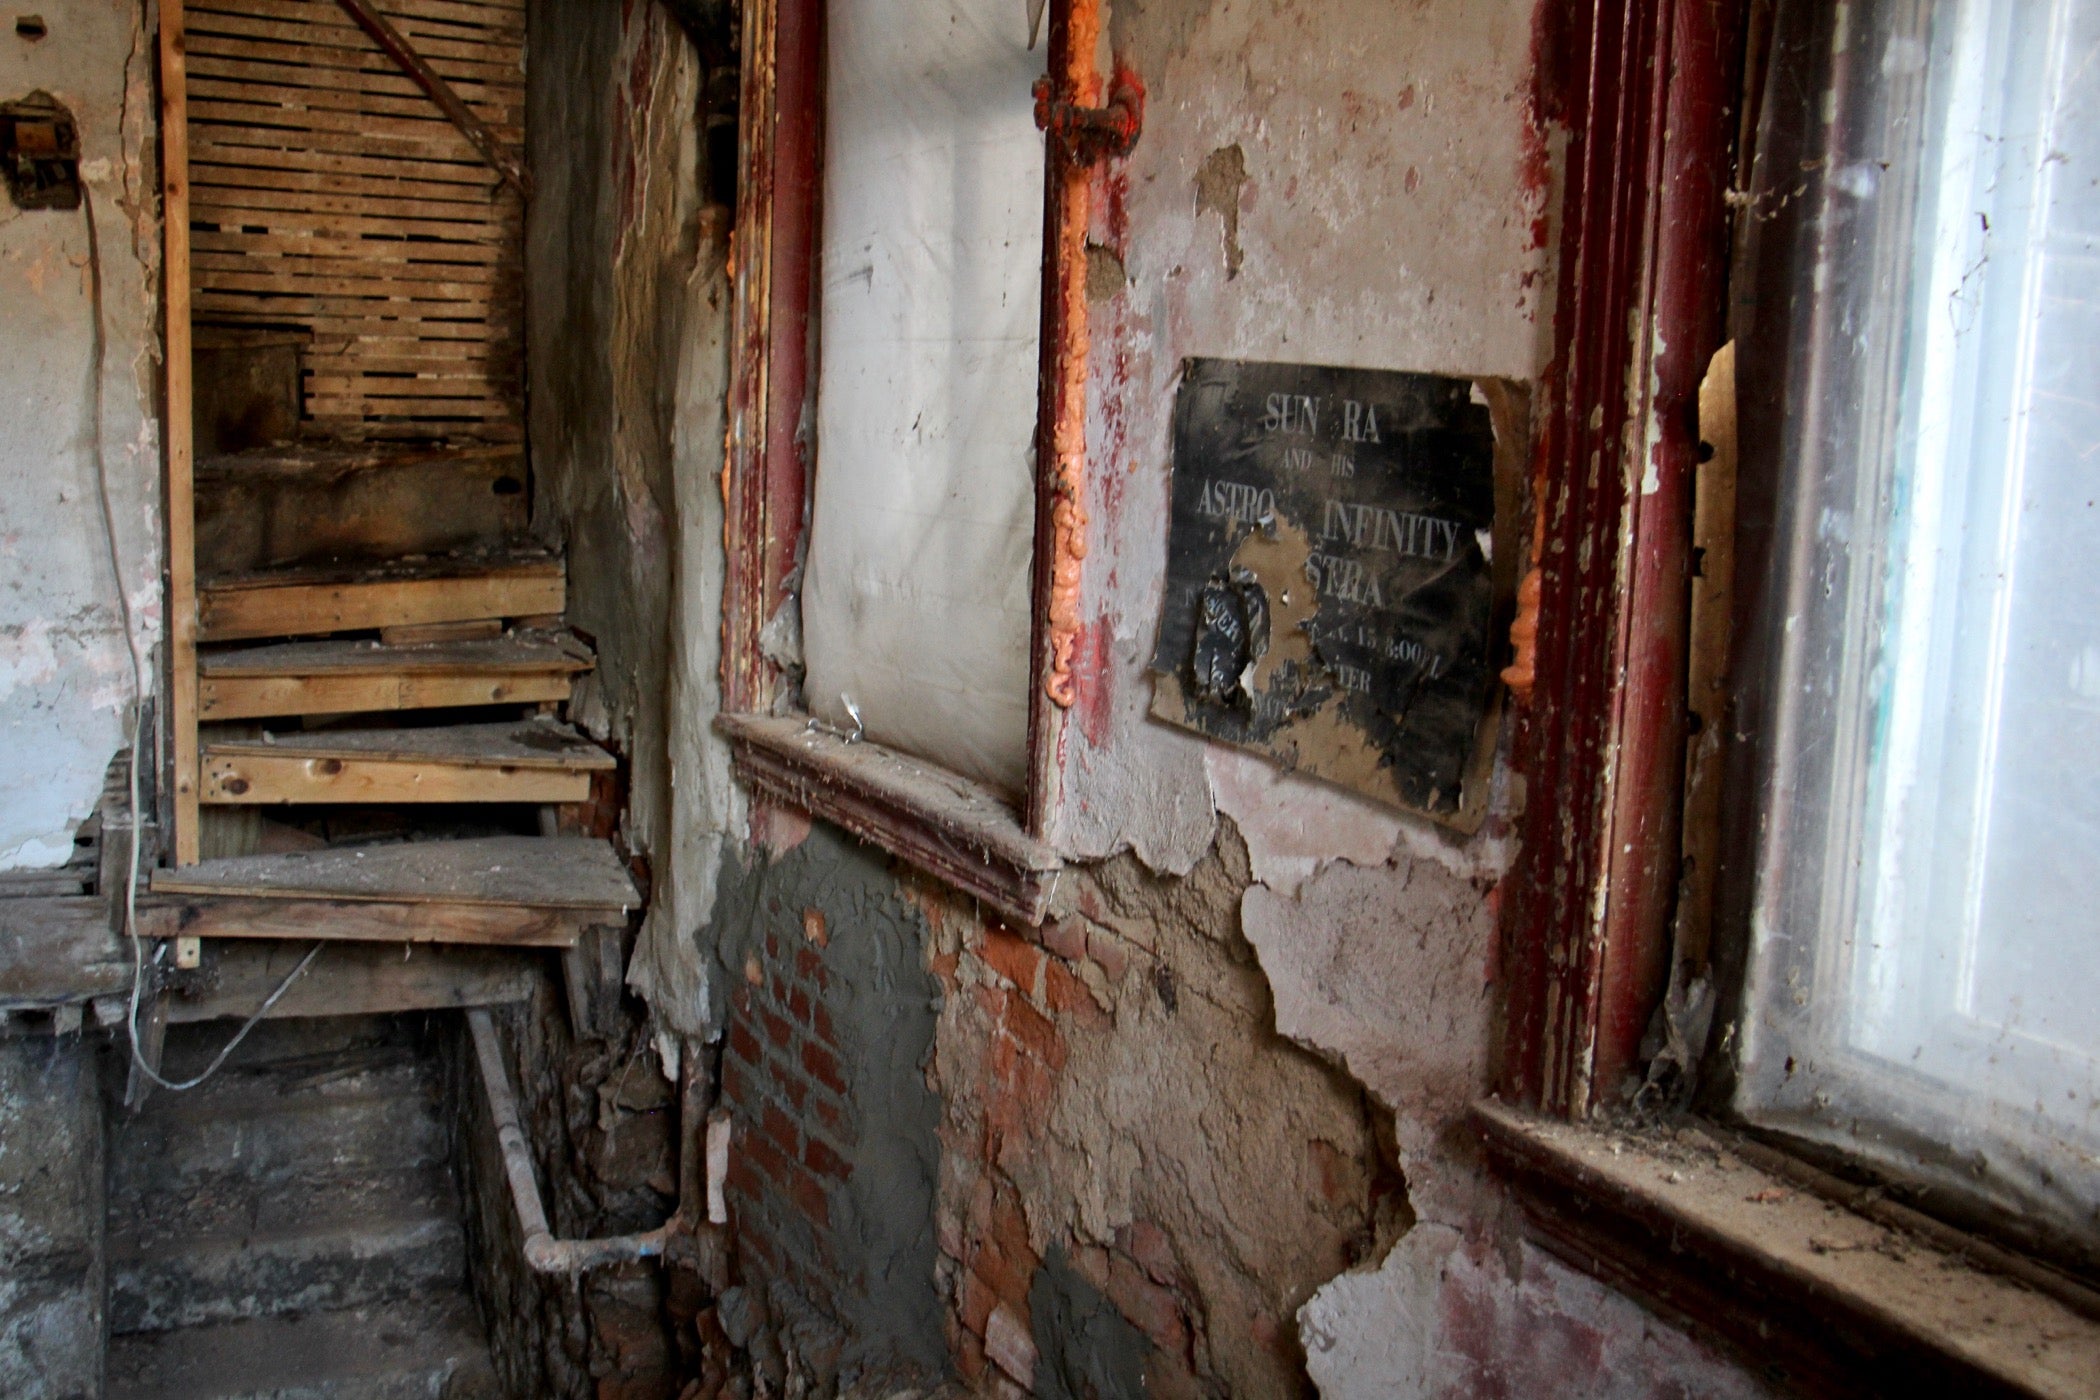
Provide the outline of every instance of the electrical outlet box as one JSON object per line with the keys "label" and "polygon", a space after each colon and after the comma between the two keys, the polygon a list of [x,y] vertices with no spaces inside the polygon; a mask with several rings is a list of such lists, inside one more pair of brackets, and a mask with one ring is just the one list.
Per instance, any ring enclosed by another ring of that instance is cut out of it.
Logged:
{"label": "electrical outlet box", "polygon": [[47,92],[37,91],[18,101],[0,104],[0,170],[14,203],[23,210],[74,210],[81,204],[79,131],[71,113]]}

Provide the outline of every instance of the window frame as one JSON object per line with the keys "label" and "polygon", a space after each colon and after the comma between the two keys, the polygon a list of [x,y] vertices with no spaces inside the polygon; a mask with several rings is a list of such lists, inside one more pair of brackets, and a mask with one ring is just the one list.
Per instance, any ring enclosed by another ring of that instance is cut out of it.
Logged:
{"label": "window frame", "polygon": [[[1018,812],[986,788],[915,757],[829,733],[785,708],[784,669],[769,656],[763,633],[782,605],[797,605],[812,472],[822,146],[825,0],[746,0],[728,442],[724,487],[728,566],[724,589],[721,718],[737,775],[758,798],[827,819],[1028,925],[1043,921],[1063,862],[1048,837],[1061,799],[1059,753],[1072,696],[1079,561],[1085,550],[1087,316],[1084,251],[1093,163],[1083,142],[1053,130],[1047,134],[1041,327],[1036,430],[1027,781]],[[1047,94],[1038,92],[1038,125],[1055,104],[1094,110],[1101,104],[1099,0],[1051,0],[1046,17]]]}
{"label": "window frame", "polygon": [[[2050,1364],[2100,1348],[2100,1293],[2019,1251],[2033,1242],[2004,1234],[2007,1247],[1884,1198],[1796,1140],[1735,1131],[1725,1120],[1730,1055],[1724,1020],[1736,1003],[1731,935],[1711,933],[1719,842],[1710,756],[1702,787],[1687,715],[1719,723],[1728,711],[1702,690],[1726,663],[1726,629],[1692,629],[1701,382],[1725,337],[1734,257],[1729,197],[1744,186],[1769,36],[1771,0],[1582,0],[1542,44],[1539,113],[1568,131],[1555,337],[1535,466],[1533,567],[1538,583],[1536,687],[1515,709],[1519,847],[1499,904],[1504,1023],[1497,1098],[1478,1105],[1472,1122],[1490,1162],[1516,1190],[1531,1241],[1733,1351],[1748,1365],[1809,1393],[1878,1393],[1907,1373],[1932,1386],[1969,1375],[1982,1393],[2046,1393]],[[1763,1185],[1748,1200],[1783,1203],[1801,1234],[1839,1218],[1884,1226],[1971,1316],[2000,1318],[1999,1355],[1989,1362],[1926,1311],[1786,1253],[1779,1228],[1742,1230],[1736,1195],[1720,1206],[1694,1199],[1693,1174],[1744,1167]],[[1717,1030],[1682,1068],[1700,1075],[1692,1116],[1609,1121],[1645,1060],[1642,1044],[1671,992],[1673,958],[1680,992],[1687,968],[1719,983]],[[1997,1305],[2009,1284],[2061,1307],[2045,1330]]]}

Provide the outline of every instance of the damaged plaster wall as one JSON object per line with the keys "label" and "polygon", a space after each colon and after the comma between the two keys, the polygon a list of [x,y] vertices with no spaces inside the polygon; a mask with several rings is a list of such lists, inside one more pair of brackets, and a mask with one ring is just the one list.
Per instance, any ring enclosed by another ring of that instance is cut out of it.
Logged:
{"label": "damaged plaster wall", "polygon": [[633,977],[662,1021],[686,1035],[701,1032],[709,1017],[703,960],[691,936],[711,906],[721,844],[736,813],[725,748],[714,735],[723,567],[720,475],[727,376],[729,293],[725,273],[728,210],[709,204],[702,103],[706,74],[696,48],[663,5],[587,6],[541,0],[529,11],[528,140],[539,190],[527,220],[527,300],[535,531],[567,549],[570,622],[594,640],[599,664],[572,702],[572,715],[626,757],[625,839],[657,872]]}
{"label": "damaged plaster wall", "polygon": [[93,810],[113,753],[129,742],[131,660],[99,491],[106,475],[121,573],[150,688],[160,613],[159,435],[153,407],[159,362],[156,310],[159,274],[153,32],[140,0],[74,0],[45,12],[42,38],[11,22],[0,34],[0,102],[47,91],[70,111],[81,135],[84,208],[22,210],[0,192],[0,304],[6,307],[9,355],[0,364],[0,557],[7,561],[0,602],[0,869],[61,864],[73,855],[72,829]]}
{"label": "damaged plaster wall", "polygon": [[1538,32],[1532,0],[1411,4],[1115,0],[1110,21],[1115,52],[1149,87],[1147,127],[1131,159],[1096,176],[1093,244],[1120,275],[1092,277],[1089,542],[1080,690],[1065,748],[1063,845],[1093,855],[1127,848],[1165,877],[1195,868],[1222,817],[1248,854],[1239,912],[1273,1003],[1273,1029],[1342,1070],[1388,1113],[1406,1193],[1407,1229],[1305,1302],[1296,1326],[1308,1370],[1326,1395],[1753,1394],[1755,1382],[1623,1298],[1548,1261],[1520,1241],[1514,1206],[1486,1175],[1463,1114],[1488,1087],[1495,1044],[1496,887],[1510,867],[1514,795],[1498,761],[1487,822],[1468,839],[1146,720],[1149,656],[1164,567],[1170,417],[1181,360],[1200,355],[1539,380],[1552,348],[1551,242],[1559,136],[1533,114]]}

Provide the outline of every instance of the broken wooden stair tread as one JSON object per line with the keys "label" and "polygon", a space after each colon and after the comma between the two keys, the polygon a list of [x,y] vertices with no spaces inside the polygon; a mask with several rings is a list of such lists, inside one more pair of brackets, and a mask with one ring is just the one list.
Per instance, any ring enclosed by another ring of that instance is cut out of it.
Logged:
{"label": "broken wooden stair tread", "polygon": [[410,728],[307,731],[243,739],[207,738],[201,746],[202,801],[212,804],[376,802],[580,802],[589,798],[592,773],[613,770],[617,761],[574,729],[544,717],[511,722]]}
{"label": "broken wooden stair tread", "polygon": [[206,721],[282,716],[556,701],[568,698],[573,677],[592,668],[591,652],[567,633],[529,632],[482,640],[392,646],[369,640],[338,639],[278,644],[203,654],[199,661],[199,715]]}
{"label": "broken wooden stair tread", "polygon": [[539,551],[439,557],[355,568],[300,568],[221,576],[199,581],[199,641],[205,643],[377,629],[381,627],[557,615],[565,609],[565,571],[560,557]]}
{"label": "broken wooden stair tread", "polygon": [[641,895],[610,842],[584,837],[501,836],[397,843],[275,855],[222,858],[153,873],[152,893],[232,896],[262,899],[464,904],[622,913],[640,906]]}

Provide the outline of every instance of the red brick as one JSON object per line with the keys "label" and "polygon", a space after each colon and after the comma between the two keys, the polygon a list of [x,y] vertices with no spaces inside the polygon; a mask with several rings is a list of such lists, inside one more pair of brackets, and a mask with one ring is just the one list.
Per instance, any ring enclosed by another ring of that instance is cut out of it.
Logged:
{"label": "red brick", "polygon": [[1013,1093],[1019,1069],[1025,1057],[1014,1040],[1003,1034],[998,1034],[991,1042],[988,1065],[995,1085],[1001,1093]]}
{"label": "red brick", "polygon": [[810,1100],[810,1111],[833,1140],[850,1143],[853,1136],[847,1131],[844,1115],[840,1107],[828,1098],[817,1094]]}
{"label": "red brick", "polygon": [[965,1381],[973,1384],[982,1380],[988,1365],[981,1336],[966,1330],[961,1336],[956,1347],[956,1359],[957,1369]]}
{"label": "red brick", "polygon": [[981,1339],[989,1314],[999,1301],[995,1292],[978,1279],[972,1271],[964,1270],[960,1277],[957,1300],[959,1319],[967,1332]]}
{"label": "red brick", "polygon": [[786,999],[786,1005],[789,1012],[796,1021],[805,1026],[811,1023],[812,1004],[808,995],[802,988],[797,987],[790,990]]}
{"label": "red brick", "polygon": [[1041,951],[1014,934],[997,925],[991,925],[985,929],[983,938],[976,950],[979,957],[992,969],[1027,994],[1034,995],[1038,976],[1045,959]]}
{"label": "red brick", "polygon": [[1187,1333],[1178,1299],[1170,1290],[1150,1282],[1135,1263],[1121,1254],[1111,1254],[1108,1296],[1128,1320],[1163,1350],[1174,1356],[1184,1356],[1187,1346]]}
{"label": "red brick", "polygon": [[767,1103],[763,1111],[763,1129],[768,1139],[786,1156],[792,1158],[798,1156],[800,1151],[799,1134],[794,1123],[785,1112],[774,1104]]}
{"label": "red brick", "polygon": [[802,912],[802,921],[803,933],[806,941],[820,948],[828,947],[828,921],[823,911],[813,907],[806,907]]}
{"label": "red brick", "polygon": [[1023,1263],[1031,1273],[1039,1259],[1030,1240],[1026,1216],[1005,1192],[998,1199],[998,1208],[993,1211],[984,1238],[1009,1258]]}
{"label": "red brick", "polygon": [[738,1145],[742,1153],[748,1156],[761,1182],[778,1186],[783,1181],[789,1165],[772,1143],[758,1133],[748,1131],[739,1135],[741,1140]]}
{"label": "red brick", "polygon": [[957,985],[956,974],[960,960],[959,954],[951,953],[934,956],[929,961],[929,969],[940,982],[944,988],[952,992]]}
{"label": "red brick", "polygon": [[850,1173],[850,1165],[826,1143],[814,1137],[809,1137],[804,1145],[803,1162],[820,1176],[844,1181]]}
{"label": "red brick", "polygon": [[735,1057],[725,1057],[722,1070],[722,1092],[724,1101],[734,1106],[750,1101],[751,1093],[750,1083],[742,1060]]}
{"label": "red brick", "polygon": [[1117,1231],[1117,1244],[1150,1278],[1159,1284],[1168,1284],[1180,1278],[1180,1271],[1170,1239],[1160,1227],[1149,1221],[1139,1220]]}
{"label": "red brick", "polygon": [[799,1112],[803,1110],[811,1088],[805,1079],[794,1075],[780,1075],[778,1079],[778,1088],[793,1108]]}
{"label": "red brick", "polygon": [[1095,1000],[1091,989],[1078,977],[1062,965],[1054,962],[1045,965],[1044,1000],[1054,1013],[1071,1016],[1082,1025],[1095,1029],[1106,1028],[1110,1019],[1105,1011]]}
{"label": "red brick", "polygon": [[788,1046],[792,1033],[792,1028],[785,1018],[769,1010],[762,1009],[758,1014],[768,1041],[776,1047],[784,1049]]}
{"label": "red brick", "polygon": [[1099,1291],[1106,1293],[1110,1279],[1109,1258],[1107,1250],[1097,1245],[1081,1245],[1073,1248],[1067,1256],[1075,1272]]}
{"label": "red brick", "polygon": [[820,1226],[828,1227],[829,1199],[818,1180],[797,1166],[787,1184],[789,1196],[809,1219]]}
{"label": "red brick", "polygon": [[802,1047],[801,1060],[802,1068],[820,1083],[834,1092],[842,1095],[847,1091],[836,1058],[819,1044],[807,1043]]}
{"label": "red brick", "polygon": [[763,1063],[763,1051],[746,1021],[738,1020],[732,1025],[729,1035],[729,1048],[732,1054],[755,1066]]}
{"label": "red brick", "polygon": [[1089,928],[1087,936],[1087,946],[1088,956],[1105,971],[1112,981],[1120,981],[1127,967],[1127,955],[1116,937],[1097,928]]}
{"label": "red brick", "polygon": [[738,1245],[739,1251],[756,1257],[769,1274],[778,1274],[781,1264],[780,1255],[770,1239],[766,1238],[764,1232],[752,1230],[738,1232]]}
{"label": "red brick", "polygon": [[994,1244],[978,1250],[970,1268],[997,1297],[1018,1309],[1024,1309],[1037,1264],[1031,1251],[1012,1257]]}
{"label": "red brick", "polygon": [[777,934],[768,931],[765,937],[765,945],[767,953],[770,958],[777,959],[780,955],[780,946]]}
{"label": "red brick", "polygon": [[1086,926],[1077,919],[1054,919],[1046,922],[1039,931],[1044,948],[1057,956],[1070,961],[1077,961],[1085,957],[1086,941]]}
{"label": "red brick", "polygon": [[834,1027],[829,1011],[821,1002],[813,1007],[812,1025],[815,1035],[821,1043],[836,1050],[838,1044]]}
{"label": "red brick", "polygon": [[1007,1011],[1006,1030],[1029,1055],[1053,1069],[1061,1069],[1066,1061],[1066,1048],[1053,1023],[1032,1006],[1017,999],[1010,1002]]}
{"label": "red brick", "polygon": [[812,948],[805,947],[797,950],[795,958],[796,969],[799,976],[818,988],[823,988],[829,984],[820,955]]}

